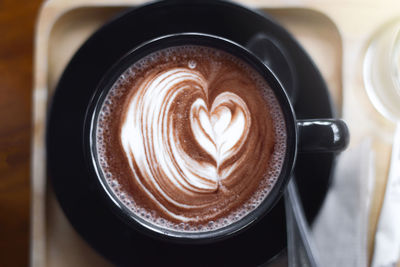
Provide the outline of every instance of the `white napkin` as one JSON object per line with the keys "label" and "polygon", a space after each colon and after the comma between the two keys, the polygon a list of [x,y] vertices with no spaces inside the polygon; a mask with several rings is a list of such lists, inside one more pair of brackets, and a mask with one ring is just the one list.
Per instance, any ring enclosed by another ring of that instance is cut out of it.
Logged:
{"label": "white napkin", "polygon": [[373,154],[370,140],[366,140],[359,145],[344,152],[339,156],[331,187],[323,206],[312,228],[312,235],[316,247],[318,251],[318,256],[320,264],[325,267],[336,266],[366,267],[368,262],[367,243],[367,231],[368,227],[369,205],[372,192],[373,172]]}
{"label": "white napkin", "polygon": [[375,238],[374,254],[373,256],[372,267],[388,267],[395,266],[397,261],[400,267],[400,185],[400,124],[397,124],[392,150],[391,164],[387,182],[384,200],[381,210],[380,216]]}

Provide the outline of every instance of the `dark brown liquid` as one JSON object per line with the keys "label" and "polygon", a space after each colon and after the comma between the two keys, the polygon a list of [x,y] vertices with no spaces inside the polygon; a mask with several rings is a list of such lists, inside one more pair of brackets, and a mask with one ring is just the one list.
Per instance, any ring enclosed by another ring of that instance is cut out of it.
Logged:
{"label": "dark brown liquid", "polygon": [[168,48],[148,56],[136,63],[121,76],[108,95],[103,105],[97,128],[97,147],[103,171],[115,193],[135,214],[160,226],[181,231],[193,231],[217,229],[238,220],[256,208],[266,197],[279,175],[286,147],[285,125],[280,107],[271,89],[256,71],[234,56],[212,48],[193,46]]}

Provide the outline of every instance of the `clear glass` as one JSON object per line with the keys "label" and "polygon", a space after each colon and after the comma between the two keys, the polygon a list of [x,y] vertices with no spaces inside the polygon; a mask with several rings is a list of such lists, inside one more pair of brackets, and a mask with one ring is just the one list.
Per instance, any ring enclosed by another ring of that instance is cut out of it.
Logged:
{"label": "clear glass", "polygon": [[367,50],[364,61],[363,70],[363,76],[366,90],[370,100],[376,109],[385,117],[395,122],[400,120],[400,66],[400,21],[395,21],[386,25],[379,31],[373,37]]}
{"label": "clear glass", "polygon": [[374,254],[371,266],[391,266],[400,259],[400,215],[397,210],[400,210],[400,143],[400,19],[396,19],[383,27],[373,37],[367,50],[364,62],[364,82],[369,97],[374,106],[382,115],[396,124],[396,129],[394,133],[391,159],[385,194],[376,232],[375,239]]}

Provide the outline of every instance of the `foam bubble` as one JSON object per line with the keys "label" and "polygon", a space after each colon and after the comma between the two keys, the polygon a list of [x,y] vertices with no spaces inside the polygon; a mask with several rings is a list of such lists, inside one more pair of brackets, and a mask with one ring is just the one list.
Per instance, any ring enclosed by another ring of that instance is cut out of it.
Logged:
{"label": "foam bubble", "polygon": [[191,60],[188,62],[188,66],[191,70],[192,69],[196,68],[197,63],[195,62],[197,61]]}

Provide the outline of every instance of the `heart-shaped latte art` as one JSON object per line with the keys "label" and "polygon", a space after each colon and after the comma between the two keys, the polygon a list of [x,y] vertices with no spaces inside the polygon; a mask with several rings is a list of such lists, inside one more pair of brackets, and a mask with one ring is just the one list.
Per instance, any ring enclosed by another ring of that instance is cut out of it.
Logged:
{"label": "heart-shaped latte art", "polygon": [[[125,121],[121,130],[121,142],[131,165],[132,172],[136,175],[143,175],[145,182],[153,185],[158,190],[162,191],[159,185],[167,181],[168,185],[175,188],[187,192],[198,193],[215,192],[219,188],[220,180],[225,178],[236,169],[239,159],[223,167],[225,162],[239,151],[246,139],[250,126],[250,112],[245,102],[237,94],[230,92],[222,92],[214,100],[209,111],[205,102],[209,102],[207,81],[202,74],[194,70],[183,68],[175,68],[158,74],[144,82],[130,101],[127,111]],[[212,160],[208,160],[202,156],[195,157],[198,153],[196,147],[200,147]],[[163,192],[165,198],[174,201],[167,193]],[[181,103],[181,98],[185,98],[185,102]],[[190,120],[190,126],[184,122]],[[188,135],[187,126],[191,127]],[[183,112],[176,112],[179,108]]]}
{"label": "heart-shaped latte art", "polygon": [[120,143],[130,168],[132,181],[160,212],[176,221],[187,222],[199,220],[198,214],[202,214],[201,221],[224,213],[225,208],[235,206],[234,202],[246,199],[265,173],[273,144],[268,126],[265,103],[254,82],[243,72],[227,71],[227,65],[198,63],[196,67],[174,67],[161,70],[153,69],[135,85],[125,103],[123,110],[120,132]]}
{"label": "heart-shaped latte art", "polygon": [[234,166],[226,170],[220,168],[226,160],[233,156],[241,147],[246,139],[251,121],[250,113],[245,102],[236,94],[229,92],[223,92],[216,97],[209,111],[206,104],[202,98],[197,99],[192,105],[190,115],[191,127],[194,135],[199,145],[214,159],[216,164],[215,169],[215,180],[223,179],[229,175],[234,170]]}

